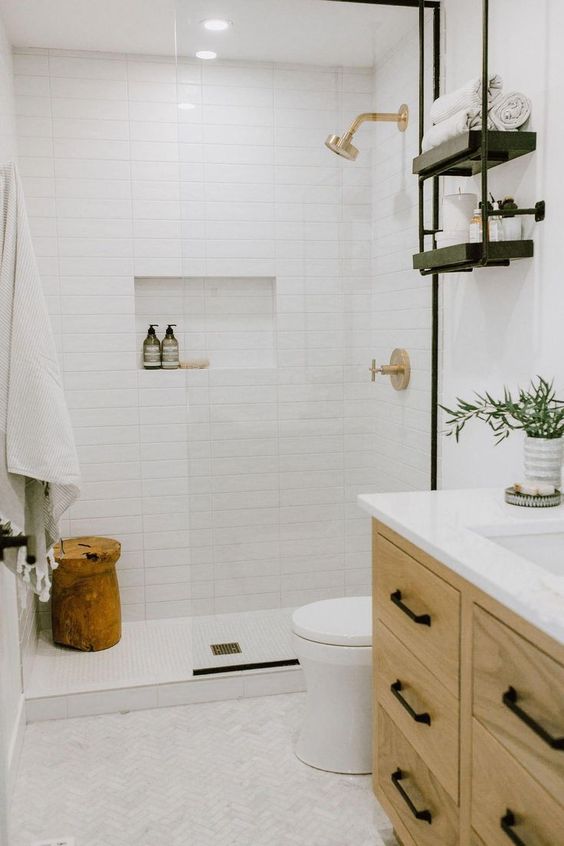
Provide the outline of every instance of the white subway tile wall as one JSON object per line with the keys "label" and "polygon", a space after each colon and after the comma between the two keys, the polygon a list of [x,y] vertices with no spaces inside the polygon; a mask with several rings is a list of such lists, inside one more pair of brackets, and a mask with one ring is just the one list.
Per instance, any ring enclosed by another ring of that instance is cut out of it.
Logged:
{"label": "white subway tile wall", "polygon": [[[387,125],[363,127],[357,138],[362,153],[354,165],[331,154],[322,144],[328,132],[342,132],[354,116],[372,105],[391,108],[404,99],[416,105],[416,68],[405,68],[403,50],[376,71],[258,64],[178,62],[160,58],[19,49],[15,54],[20,161],[38,256],[56,332],[84,478],[83,495],[64,524],[64,534],[108,534],[123,542],[119,573],[125,619],[161,618],[297,605],[322,598],[370,591],[370,526],[354,502],[359,491],[428,486],[428,285],[408,270],[408,251],[416,239],[415,194],[406,178],[417,135],[414,123],[405,137]],[[210,369],[150,373],[141,369],[140,344],[149,322],[176,323],[182,358],[208,357]],[[367,379],[370,359],[403,345],[410,349],[415,372],[409,396],[395,396],[387,382],[373,386]]]}

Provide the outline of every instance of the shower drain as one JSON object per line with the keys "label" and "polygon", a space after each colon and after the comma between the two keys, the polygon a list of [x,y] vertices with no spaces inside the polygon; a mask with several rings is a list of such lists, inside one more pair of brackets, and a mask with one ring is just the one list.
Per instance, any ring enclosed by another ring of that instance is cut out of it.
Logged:
{"label": "shower drain", "polygon": [[238,642],[232,642],[228,643],[211,644],[210,646],[212,653],[216,656],[236,654],[241,654],[242,650]]}

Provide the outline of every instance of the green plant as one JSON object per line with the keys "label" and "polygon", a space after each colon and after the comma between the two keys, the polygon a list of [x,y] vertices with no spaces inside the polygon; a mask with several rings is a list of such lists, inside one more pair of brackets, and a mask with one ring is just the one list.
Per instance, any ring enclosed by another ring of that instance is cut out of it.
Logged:
{"label": "green plant", "polygon": [[449,416],[445,424],[450,428],[446,436],[454,436],[457,442],[466,423],[473,419],[480,420],[488,424],[494,433],[497,444],[503,441],[515,430],[523,430],[529,437],[550,439],[561,438],[564,434],[564,402],[556,398],[553,384],[538,376],[527,390],[519,389],[518,398],[514,399],[510,391],[504,387],[503,399],[497,401],[488,393],[480,394],[476,392],[476,400],[470,403],[457,397],[457,405],[455,409],[440,406]]}

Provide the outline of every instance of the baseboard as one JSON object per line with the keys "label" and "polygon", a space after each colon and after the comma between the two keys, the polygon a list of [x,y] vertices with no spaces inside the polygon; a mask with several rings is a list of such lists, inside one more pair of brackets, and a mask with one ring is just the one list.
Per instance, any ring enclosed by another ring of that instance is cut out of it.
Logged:
{"label": "baseboard", "polygon": [[25,709],[25,699],[23,693],[19,700],[16,720],[12,735],[8,742],[7,779],[7,785],[8,801],[10,801],[13,794],[23,745],[26,724]]}

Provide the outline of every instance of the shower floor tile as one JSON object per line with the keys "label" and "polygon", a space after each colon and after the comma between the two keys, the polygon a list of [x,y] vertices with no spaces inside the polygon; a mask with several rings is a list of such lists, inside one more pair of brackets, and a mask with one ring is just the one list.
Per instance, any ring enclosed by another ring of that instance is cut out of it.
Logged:
{"label": "shower floor tile", "polygon": [[[292,644],[291,617],[293,609],[283,609],[274,611],[269,610],[193,618],[193,665],[195,669],[220,667],[288,660],[296,658]],[[239,642],[242,653],[214,656],[209,644],[228,643]]]}
{"label": "shower floor tile", "polygon": [[370,776],[344,776],[318,771],[301,763],[292,752],[302,713],[303,693],[268,697],[34,724],[27,727],[12,809],[12,846],[27,846],[35,840],[66,836],[76,837],[76,846],[187,846],[381,846],[393,843],[390,822],[372,795]]}
{"label": "shower floor tile", "polygon": [[150,621],[123,623],[122,640],[110,649],[98,652],[83,652],[53,644],[50,631],[42,631],[34,664],[28,695],[32,697],[74,693],[125,686],[137,686],[189,678],[192,671],[192,620],[184,619]]}
{"label": "shower floor tile", "polygon": [[[291,608],[202,617],[124,623],[122,639],[114,648],[100,652],[85,653],[53,644],[50,632],[42,632],[30,682],[26,690],[26,710],[29,721],[61,718],[151,708],[230,698],[292,692],[305,689],[300,667],[236,671],[218,675],[193,676],[194,668],[218,667],[236,663],[262,663],[266,661],[287,660],[295,657],[291,645]],[[241,644],[242,654],[214,657],[209,644],[236,640]]]}

